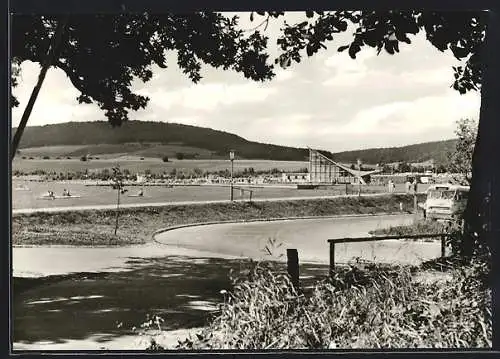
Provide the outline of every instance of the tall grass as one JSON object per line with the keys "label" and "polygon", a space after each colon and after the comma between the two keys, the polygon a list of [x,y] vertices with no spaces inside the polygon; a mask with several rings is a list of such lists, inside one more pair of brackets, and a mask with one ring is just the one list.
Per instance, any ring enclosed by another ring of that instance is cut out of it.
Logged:
{"label": "tall grass", "polygon": [[[491,347],[492,330],[491,313],[491,300],[488,282],[489,265],[484,260],[474,260],[470,265],[452,269],[447,280],[424,282],[415,279],[415,268],[405,267],[385,267],[373,265],[363,268],[347,268],[333,279],[318,282],[310,292],[296,291],[286,275],[277,273],[270,268],[257,266],[250,273],[251,277],[237,282],[232,290],[224,294],[224,302],[219,313],[204,331],[179,343],[177,349],[260,349],[391,348],[472,348]],[[156,344],[155,350],[163,349]]]}
{"label": "tall grass", "polygon": [[380,236],[389,235],[407,235],[435,233],[440,233],[447,232],[449,228],[449,225],[445,223],[434,221],[424,220],[420,220],[410,225],[392,226],[385,228],[380,228],[369,232],[369,234],[374,235]]}

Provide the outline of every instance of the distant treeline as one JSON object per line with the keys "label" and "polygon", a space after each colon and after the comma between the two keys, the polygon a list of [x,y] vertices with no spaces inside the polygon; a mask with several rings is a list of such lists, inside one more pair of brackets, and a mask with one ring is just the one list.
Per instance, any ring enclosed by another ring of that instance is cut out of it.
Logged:
{"label": "distant treeline", "polygon": [[[106,181],[112,179],[112,169],[106,168],[100,170],[72,171],[61,172],[38,169],[29,171],[15,170],[12,173],[14,177],[27,176],[31,175],[44,176],[49,179],[54,180],[85,180],[85,179]],[[144,170],[144,175],[150,179],[177,179],[200,178],[206,177],[210,175],[225,178],[230,178],[231,174],[228,169],[220,170],[203,170],[199,168],[183,169],[172,168],[168,171],[159,172],[155,172],[148,169]],[[260,176],[278,176],[283,172],[277,168],[273,168],[269,170],[256,170],[252,167],[234,171],[233,178],[244,178]],[[137,180],[137,174],[125,168],[121,171],[125,180]],[[297,172],[307,172],[307,168],[299,168]]]}
{"label": "distant treeline", "polygon": [[362,159],[363,163],[378,164],[384,164],[398,162],[412,163],[415,162],[424,162],[432,159],[436,165],[448,163],[448,153],[454,151],[457,140],[451,139],[442,141],[430,142],[400,147],[382,148],[375,148],[363,150],[348,151],[337,153],[333,155],[336,160],[340,162],[355,163],[358,159]]}

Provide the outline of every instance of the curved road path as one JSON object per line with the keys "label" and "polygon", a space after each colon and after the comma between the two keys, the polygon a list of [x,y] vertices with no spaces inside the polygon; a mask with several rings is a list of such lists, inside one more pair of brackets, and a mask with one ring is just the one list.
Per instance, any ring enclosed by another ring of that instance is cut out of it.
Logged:
{"label": "curved road path", "polygon": [[[13,275],[21,277],[38,277],[83,272],[118,272],[130,269],[126,262],[131,258],[155,258],[179,255],[191,257],[216,257],[221,258],[250,257],[257,259],[271,259],[264,254],[263,250],[269,238],[274,238],[283,245],[275,251],[275,255],[283,254],[287,248],[297,248],[301,262],[321,263],[325,264],[329,262],[327,238],[366,236],[370,230],[391,226],[409,224],[414,218],[410,215],[391,215],[375,216],[370,216],[285,220],[267,222],[229,223],[181,228],[160,233],[155,236],[156,243],[122,247],[66,247],[62,246],[28,247],[13,247]],[[358,257],[380,261],[412,263],[439,256],[440,246],[436,243],[392,241],[355,243],[338,244],[336,251],[340,262]]]}
{"label": "curved road path", "polygon": [[[249,257],[256,259],[284,258],[287,248],[294,248],[298,250],[300,262],[329,264],[329,248],[326,239],[335,238],[368,236],[371,230],[393,226],[412,224],[413,215],[384,215],[382,216],[366,216],[288,220],[279,220],[267,222],[227,223],[188,227],[171,230],[155,235],[155,241],[176,248],[189,249],[232,256]],[[422,261],[438,257],[440,253],[440,244],[433,242],[415,242],[395,240],[388,240],[379,242],[345,243],[336,245],[336,262],[347,262],[357,257],[378,262],[416,264]],[[272,257],[265,253],[265,246],[269,244],[269,239],[274,239],[279,246],[274,248]]]}

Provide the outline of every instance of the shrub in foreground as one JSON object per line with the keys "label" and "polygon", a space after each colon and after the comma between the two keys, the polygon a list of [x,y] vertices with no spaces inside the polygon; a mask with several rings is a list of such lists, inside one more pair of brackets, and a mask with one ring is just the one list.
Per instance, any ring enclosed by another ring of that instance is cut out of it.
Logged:
{"label": "shrub in foreground", "polygon": [[[339,285],[339,281],[324,281],[315,285],[311,292],[306,294],[296,292],[286,275],[277,274],[267,268],[257,268],[251,271],[252,279],[236,283],[232,291],[226,294],[220,312],[204,331],[179,343],[177,349],[261,349],[380,348],[455,348],[490,347],[492,338],[491,301],[487,281],[488,265],[481,261],[473,261],[470,265],[453,269],[450,280],[427,283],[415,280],[409,267],[394,268],[390,274],[382,268],[366,276],[366,284],[351,280],[347,285]],[[162,350],[161,346],[154,342],[155,347],[149,349]]]}

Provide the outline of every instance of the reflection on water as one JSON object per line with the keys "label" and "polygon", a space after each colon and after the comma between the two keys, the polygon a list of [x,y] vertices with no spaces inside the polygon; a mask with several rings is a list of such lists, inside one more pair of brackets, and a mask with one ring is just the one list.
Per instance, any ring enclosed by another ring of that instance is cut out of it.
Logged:
{"label": "reflection on water", "polygon": [[[137,327],[144,322],[147,314],[159,315],[163,318],[162,329],[171,330],[203,326],[214,312],[218,311],[218,305],[223,299],[220,293],[222,289],[230,289],[229,271],[240,269],[243,261],[213,258],[195,258],[176,256],[159,258],[131,258],[127,264],[133,269],[125,272],[83,273],[53,276],[42,278],[14,278],[13,329],[13,342],[24,343],[47,341],[59,343],[69,340],[86,339],[98,333],[102,333],[98,341],[105,341],[121,336],[133,334],[132,328]],[[302,265],[303,285],[308,286],[307,282],[327,273],[327,266]],[[285,265],[281,263],[281,269],[285,270]]]}

